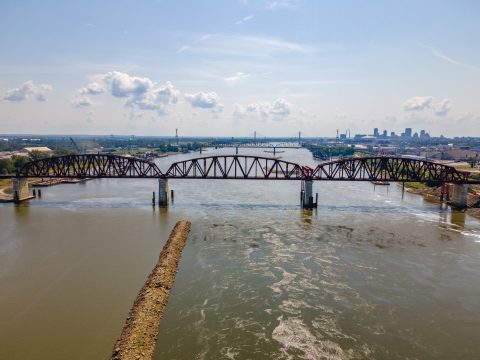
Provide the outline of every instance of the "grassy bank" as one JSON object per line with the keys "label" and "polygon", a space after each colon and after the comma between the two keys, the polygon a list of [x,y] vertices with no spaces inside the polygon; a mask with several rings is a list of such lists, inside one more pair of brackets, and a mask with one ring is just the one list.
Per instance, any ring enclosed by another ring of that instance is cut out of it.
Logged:
{"label": "grassy bank", "polygon": [[420,190],[425,188],[428,186],[424,183],[412,182],[405,182],[405,187],[409,189],[410,189]]}

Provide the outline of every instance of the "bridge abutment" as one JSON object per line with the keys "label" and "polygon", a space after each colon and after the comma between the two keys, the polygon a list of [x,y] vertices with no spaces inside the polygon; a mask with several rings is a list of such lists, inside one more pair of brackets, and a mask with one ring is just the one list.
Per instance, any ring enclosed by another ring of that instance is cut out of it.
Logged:
{"label": "bridge abutment", "polygon": [[159,181],[158,203],[160,207],[167,207],[168,205],[168,179],[165,178],[161,178],[157,181]]}
{"label": "bridge abutment", "polygon": [[469,185],[467,184],[453,184],[453,191],[451,197],[451,204],[457,208],[462,209],[467,207],[468,205],[468,197]]}
{"label": "bridge abutment", "polygon": [[23,178],[16,177],[12,178],[12,189],[13,199],[15,203],[18,203],[24,200],[30,199],[29,192],[28,182],[26,178]]}

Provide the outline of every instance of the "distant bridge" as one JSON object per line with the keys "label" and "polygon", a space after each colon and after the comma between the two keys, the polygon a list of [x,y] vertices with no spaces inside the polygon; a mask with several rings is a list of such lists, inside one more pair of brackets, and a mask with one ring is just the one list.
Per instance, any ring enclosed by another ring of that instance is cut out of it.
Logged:
{"label": "distant bridge", "polygon": [[252,141],[254,142],[241,142],[237,143],[233,142],[221,143],[211,143],[210,146],[218,148],[292,148],[297,149],[302,147],[302,143],[296,142],[282,142],[278,143],[270,142],[258,142]]}
{"label": "distant bridge", "polygon": [[277,143],[273,142],[265,142],[254,141],[250,142],[236,142],[216,143],[214,142],[210,144],[211,147],[220,148],[236,148],[236,153],[238,156],[238,148],[252,148],[269,149],[273,149],[273,154],[275,155],[278,149],[299,149],[304,145],[300,142],[281,142]]}
{"label": "distant bridge", "polygon": [[453,167],[430,161],[397,157],[373,157],[351,158],[322,163],[313,168],[275,158],[241,155],[230,155],[199,157],[174,163],[164,172],[153,162],[137,158],[103,154],[87,154],[83,155],[70,155],[46,158],[33,161],[26,164],[15,174],[1,177],[34,178],[153,178],[176,179],[229,179],[252,180],[298,180],[321,181],[381,181],[404,182],[423,182],[469,184],[480,182],[469,177],[471,173],[457,170]]}

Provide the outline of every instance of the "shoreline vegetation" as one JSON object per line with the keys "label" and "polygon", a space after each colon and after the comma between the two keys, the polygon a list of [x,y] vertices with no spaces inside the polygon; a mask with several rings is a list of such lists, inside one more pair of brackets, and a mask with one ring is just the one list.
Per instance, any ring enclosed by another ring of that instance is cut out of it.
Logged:
{"label": "shoreline vegetation", "polygon": [[181,220],[176,224],[171,233],[168,240],[161,251],[158,262],[148,277],[144,285],[140,291],[129,313],[120,337],[117,341],[114,347],[111,358],[113,360],[123,360],[152,359],[154,353],[160,322],[163,316],[168,300],[170,290],[174,283],[181,255],[186,243],[187,238],[191,228],[191,223],[186,220]]}

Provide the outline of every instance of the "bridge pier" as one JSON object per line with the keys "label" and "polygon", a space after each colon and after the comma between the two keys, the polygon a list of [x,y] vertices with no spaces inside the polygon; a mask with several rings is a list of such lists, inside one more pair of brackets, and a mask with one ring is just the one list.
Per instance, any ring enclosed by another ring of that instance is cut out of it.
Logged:
{"label": "bridge pier", "polygon": [[303,196],[302,203],[302,207],[308,209],[317,208],[318,199],[317,197],[317,201],[314,201],[313,194],[313,181],[311,180],[304,180],[302,186],[302,192]]}
{"label": "bridge pier", "polygon": [[160,207],[167,207],[168,205],[168,179],[164,178],[161,178],[157,181],[159,181],[158,203]]}
{"label": "bridge pier", "polygon": [[16,177],[12,178],[12,189],[13,199],[15,203],[18,203],[25,200],[32,198],[29,194],[28,182],[26,178],[23,178]]}
{"label": "bridge pier", "polygon": [[453,184],[453,191],[451,197],[451,204],[455,207],[461,209],[465,209],[468,205],[468,195],[469,185],[467,184]]}

